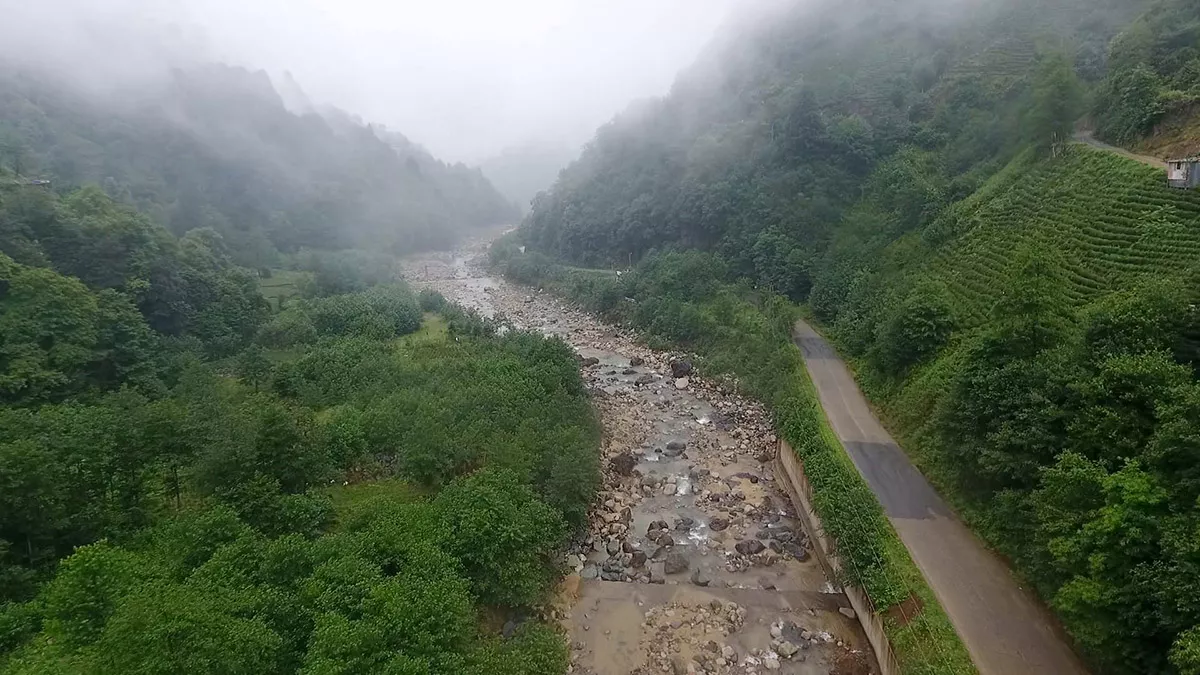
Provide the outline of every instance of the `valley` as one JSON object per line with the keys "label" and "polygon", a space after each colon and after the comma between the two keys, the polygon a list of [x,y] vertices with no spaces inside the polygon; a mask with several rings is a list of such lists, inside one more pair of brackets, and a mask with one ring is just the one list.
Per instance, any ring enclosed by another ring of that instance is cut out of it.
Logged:
{"label": "valley", "polygon": [[763,406],[733,393],[728,384],[696,377],[688,355],[653,351],[635,341],[634,335],[567,306],[562,299],[489,276],[484,267],[486,246],[480,243],[455,253],[420,257],[406,263],[405,276],[414,286],[427,286],[486,316],[502,317],[518,327],[562,338],[577,351],[584,378],[603,425],[603,485],[590,514],[588,530],[570,549],[558,616],[570,633],[573,673],[603,675],[658,672],[732,674],[773,672],[807,674],[874,672],[871,652],[845,598],[825,576],[788,499],[777,484],[772,464],[778,440]]}

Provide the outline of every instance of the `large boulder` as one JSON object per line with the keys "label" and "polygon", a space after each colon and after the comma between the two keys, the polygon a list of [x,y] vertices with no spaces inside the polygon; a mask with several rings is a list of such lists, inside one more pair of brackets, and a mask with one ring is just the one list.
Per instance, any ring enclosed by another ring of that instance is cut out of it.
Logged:
{"label": "large boulder", "polygon": [[686,557],[682,553],[672,552],[665,557],[664,562],[664,571],[668,574],[679,574],[687,571],[689,567],[689,563]]}
{"label": "large boulder", "polygon": [[767,547],[759,540],[753,538],[738,542],[735,546],[735,551],[744,555],[752,555],[760,553]]}
{"label": "large boulder", "polygon": [[693,371],[693,365],[691,361],[686,359],[677,359],[670,362],[670,366],[673,377],[677,379],[689,376]]}

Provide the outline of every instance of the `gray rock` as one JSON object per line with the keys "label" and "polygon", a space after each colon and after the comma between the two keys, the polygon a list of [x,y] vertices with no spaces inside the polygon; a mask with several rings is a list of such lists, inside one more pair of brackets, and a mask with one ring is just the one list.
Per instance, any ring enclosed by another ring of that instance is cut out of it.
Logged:
{"label": "gray rock", "polygon": [[775,590],[776,586],[774,582],[768,577],[763,576],[759,578],[759,583],[762,589],[767,590]]}
{"label": "gray rock", "polygon": [[703,587],[708,587],[712,580],[701,569],[697,568],[691,575],[691,582],[696,585]]}
{"label": "gray rock", "polygon": [[642,385],[649,384],[654,382],[654,376],[650,374],[644,374],[635,379],[635,384]]}
{"label": "gray rock", "polygon": [[671,371],[674,378],[684,378],[691,374],[693,370],[693,366],[690,360],[683,359],[673,360],[670,364]]}
{"label": "gray rock", "polygon": [[622,371],[622,375],[631,375],[636,374],[636,370],[632,368],[627,368]]}
{"label": "gray rock", "polygon": [[670,440],[666,445],[667,450],[678,450],[683,451],[686,447],[686,442],[678,439]]}
{"label": "gray rock", "polygon": [[708,525],[710,530],[717,532],[723,531],[729,527],[729,520],[721,517],[715,517],[710,520]]}
{"label": "gray rock", "polygon": [[606,546],[607,553],[610,555],[618,555],[621,551],[621,541],[614,539],[608,542]]}
{"label": "gray rock", "polygon": [[650,583],[655,584],[665,584],[665,564],[662,562],[654,562],[650,564]]}
{"label": "gray rock", "polygon": [[839,612],[848,618],[853,619],[858,618],[854,609],[849,607],[840,607]]}
{"label": "gray rock", "polygon": [[647,556],[644,551],[636,550],[631,555],[630,565],[636,568],[640,568],[644,566],[647,560]]}
{"label": "gray rock", "polygon": [[776,652],[785,658],[790,658],[796,654],[799,650],[799,647],[789,641],[783,640],[775,648]]}
{"label": "gray rock", "polygon": [[689,378],[685,377],[675,379],[674,385],[677,390],[686,390],[690,384]]}
{"label": "gray rock", "polygon": [[615,473],[621,476],[631,476],[637,463],[637,458],[631,453],[627,451],[619,454],[611,459],[609,463],[609,468]]}
{"label": "gray rock", "polygon": [[645,364],[644,359],[634,356],[629,361],[629,365],[633,367],[637,367]]}
{"label": "gray rock", "polygon": [[694,519],[686,516],[682,516],[677,519],[673,528],[677,531],[689,531],[695,524]]}
{"label": "gray rock", "polygon": [[594,366],[599,364],[599,359],[595,357],[587,357],[582,360],[581,363],[584,367]]}
{"label": "gray rock", "polygon": [[598,568],[592,564],[587,564],[581,572],[581,579],[588,580],[595,579],[599,574]]}
{"label": "gray rock", "polygon": [[766,548],[762,542],[756,539],[750,539],[739,542],[735,545],[735,550],[744,555],[754,555],[762,552]]}
{"label": "gray rock", "polygon": [[672,552],[667,555],[664,561],[664,571],[668,574],[676,574],[686,572],[689,567],[689,563],[686,557],[682,553]]}
{"label": "gray rock", "polygon": [[678,457],[683,454],[685,448],[679,447],[668,447],[661,452],[665,457],[672,458]]}

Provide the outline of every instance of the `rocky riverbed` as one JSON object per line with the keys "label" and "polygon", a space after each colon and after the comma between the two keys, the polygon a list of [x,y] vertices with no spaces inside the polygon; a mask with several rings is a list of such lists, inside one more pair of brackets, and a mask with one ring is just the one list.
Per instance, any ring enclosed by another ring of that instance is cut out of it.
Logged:
{"label": "rocky riverbed", "polygon": [[417,287],[432,287],[447,297],[488,316],[502,316],[515,326],[560,336],[576,349],[583,375],[603,424],[603,486],[590,515],[589,530],[579,537],[563,561],[568,574],[556,615],[572,635],[572,673],[605,675],[639,673],[878,673],[852,611],[813,558],[810,540],[772,474],[777,440],[763,406],[736,395],[728,382],[713,381],[697,373],[690,355],[655,352],[638,343],[633,335],[572,308],[556,297],[490,277],[481,266],[485,244],[478,242],[454,253],[426,256],[406,262],[404,276]]}

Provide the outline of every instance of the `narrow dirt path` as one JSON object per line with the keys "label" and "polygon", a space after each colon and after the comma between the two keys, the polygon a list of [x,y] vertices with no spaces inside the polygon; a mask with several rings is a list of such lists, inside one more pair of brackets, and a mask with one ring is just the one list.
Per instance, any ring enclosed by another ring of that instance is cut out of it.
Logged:
{"label": "narrow dirt path", "polygon": [[1137,154],[1122,148],[1108,144],[1095,138],[1091,131],[1077,131],[1072,137],[1074,141],[1108,152],[1160,169],[1166,170],[1167,166],[1166,162],[1158,158],[1146,155]]}
{"label": "narrow dirt path", "polygon": [[812,558],[810,541],[771,470],[776,439],[764,408],[690,372],[687,357],[648,350],[629,334],[565,306],[561,300],[489,277],[479,264],[484,245],[480,243],[453,254],[427,256],[407,262],[405,275],[415,286],[428,286],[486,315],[502,314],[512,325],[560,336],[578,351],[583,376],[604,425],[603,487],[591,512],[589,531],[576,542],[564,561],[571,573],[564,582],[557,614],[572,638],[572,673],[602,675],[791,673],[798,675],[862,675],[879,670],[845,596],[826,579],[818,562]]}
{"label": "narrow dirt path", "polygon": [[877,420],[852,376],[831,346],[802,320],[795,325],[794,338],[801,351],[831,426],[869,485],[958,632],[982,675],[1082,675],[1087,672],[1047,611],[1033,594],[1018,585],[1004,562],[984,546],[945,503]]}

